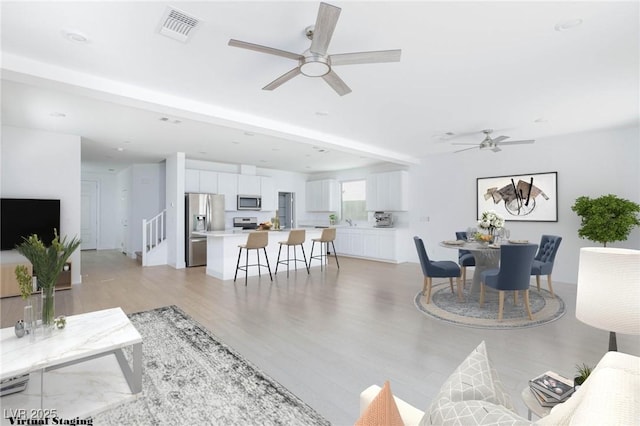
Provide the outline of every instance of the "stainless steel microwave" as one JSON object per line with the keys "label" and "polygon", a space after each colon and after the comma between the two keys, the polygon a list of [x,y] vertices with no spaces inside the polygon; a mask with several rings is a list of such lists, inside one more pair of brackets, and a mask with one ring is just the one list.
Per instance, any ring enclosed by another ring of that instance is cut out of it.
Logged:
{"label": "stainless steel microwave", "polygon": [[260,195],[237,195],[237,210],[261,210],[262,201]]}

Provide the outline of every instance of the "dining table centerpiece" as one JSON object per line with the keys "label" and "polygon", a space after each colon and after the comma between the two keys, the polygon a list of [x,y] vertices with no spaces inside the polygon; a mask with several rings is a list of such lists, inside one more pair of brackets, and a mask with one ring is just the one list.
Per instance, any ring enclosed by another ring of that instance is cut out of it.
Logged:
{"label": "dining table centerpiece", "polygon": [[478,222],[478,228],[485,230],[488,237],[482,237],[482,234],[480,234],[480,238],[476,237],[476,239],[481,240],[486,242],[492,240],[496,233],[496,231],[503,228],[505,224],[505,219],[500,215],[492,210],[482,212],[480,220]]}
{"label": "dining table centerpiece", "polygon": [[28,237],[24,237],[22,243],[16,246],[16,250],[32,263],[34,274],[37,278],[38,287],[41,291],[42,303],[42,324],[45,329],[52,329],[54,325],[55,313],[55,286],[66,262],[71,255],[81,245],[81,240],[75,237],[68,242],[65,236],[61,241],[56,229],[54,232],[54,238],[47,248],[38,235],[34,234]]}

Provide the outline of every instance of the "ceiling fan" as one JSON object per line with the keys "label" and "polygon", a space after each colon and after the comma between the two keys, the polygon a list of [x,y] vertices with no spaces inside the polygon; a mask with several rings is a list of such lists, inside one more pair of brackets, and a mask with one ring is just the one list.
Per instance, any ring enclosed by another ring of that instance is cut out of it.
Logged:
{"label": "ceiling fan", "polygon": [[297,66],[265,86],[262,90],[273,90],[300,74],[310,77],[321,77],[341,96],[348,94],[352,91],[337,74],[333,71],[332,67],[342,65],[389,62],[400,62],[401,49],[391,50],[359,52],[328,55],[327,51],[340,14],[341,8],[324,3],[320,4],[315,26],[306,27],[305,34],[311,41],[311,47],[301,54],[294,53],[260,45],[232,39],[228,41],[229,46],[242,48],[284,57],[299,61]]}
{"label": "ceiling fan", "polygon": [[498,152],[501,151],[500,146],[505,145],[526,144],[530,144],[535,142],[535,140],[518,140],[503,142],[510,137],[508,136],[499,136],[495,138],[491,138],[492,129],[486,129],[482,131],[485,135],[485,138],[481,141],[479,145],[476,143],[453,143],[453,145],[474,145],[473,147],[461,149],[453,152],[456,153],[477,148],[481,150],[489,148],[494,152]]}

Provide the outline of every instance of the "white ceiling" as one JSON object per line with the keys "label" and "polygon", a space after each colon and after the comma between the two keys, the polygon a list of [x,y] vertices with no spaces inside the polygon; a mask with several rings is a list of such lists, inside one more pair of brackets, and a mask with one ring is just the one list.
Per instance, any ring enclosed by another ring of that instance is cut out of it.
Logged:
{"label": "white ceiling", "polygon": [[[270,92],[260,88],[297,65],[290,59],[227,46],[230,37],[301,54],[310,44],[303,31],[316,20],[318,1],[200,2],[1,2],[2,84],[2,124],[82,135],[82,158],[85,169],[118,170],[133,162],[157,162],[180,150],[189,158],[311,173],[365,166],[383,162],[410,164],[434,153],[451,153],[460,148],[450,142],[481,142],[481,129],[491,128],[514,139],[537,139],[555,135],[637,124],[639,119],[639,2],[417,2],[337,1],[329,3],[343,8],[328,53],[402,49],[402,62],[334,67],[353,92],[340,98],[322,79],[299,76]],[[201,20],[189,42],[182,43],[158,34],[159,22],[169,4]],[[557,24],[577,19],[583,24],[563,32],[553,29]],[[86,35],[87,43],[72,42],[64,36],[66,30]],[[457,154],[460,158],[500,154],[472,150]],[[447,131],[457,134],[452,140],[444,136]]]}

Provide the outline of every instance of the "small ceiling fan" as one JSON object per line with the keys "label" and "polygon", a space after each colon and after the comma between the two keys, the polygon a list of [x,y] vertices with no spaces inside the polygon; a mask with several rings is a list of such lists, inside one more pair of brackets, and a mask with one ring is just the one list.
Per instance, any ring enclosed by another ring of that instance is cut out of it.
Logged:
{"label": "small ceiling fan", "polygon": [[333,71],[332,67],[342,65],[389,62],[400,62],[401,49],[391,50],[359,52],[328,55],[327,51],[340,14],[341,8],[324,3],[320,4],[315,26],[307,27],[305,31],[307,37],[312,41],[309,49],[300,54],[294,53],[256,44],[230,39],[227,45],[284,57],[299,61],[297,66],[265,86],[262,90],[273,90],[300,74],[310,77],[321,77],[341,96],[348,94],[352,91],[337,74]]}
{"label": "small ceiling fan", "polygon": [[451,143],[454,145],[475,145],[471,147],[455,151],[453,152],[456,153],[477,148],[481,150],[485,149],[489,149],[495,152],[501,151],[500,146],[505,145],[528,144],[534,143],[536,140],[518,140],[502,142],[509,138],[509,136],[499,136],[495,138],[491,138],[492,129],[486,129],[482,131],[485,135],[485,138],[481,141],[479,145],[476,143]]}

